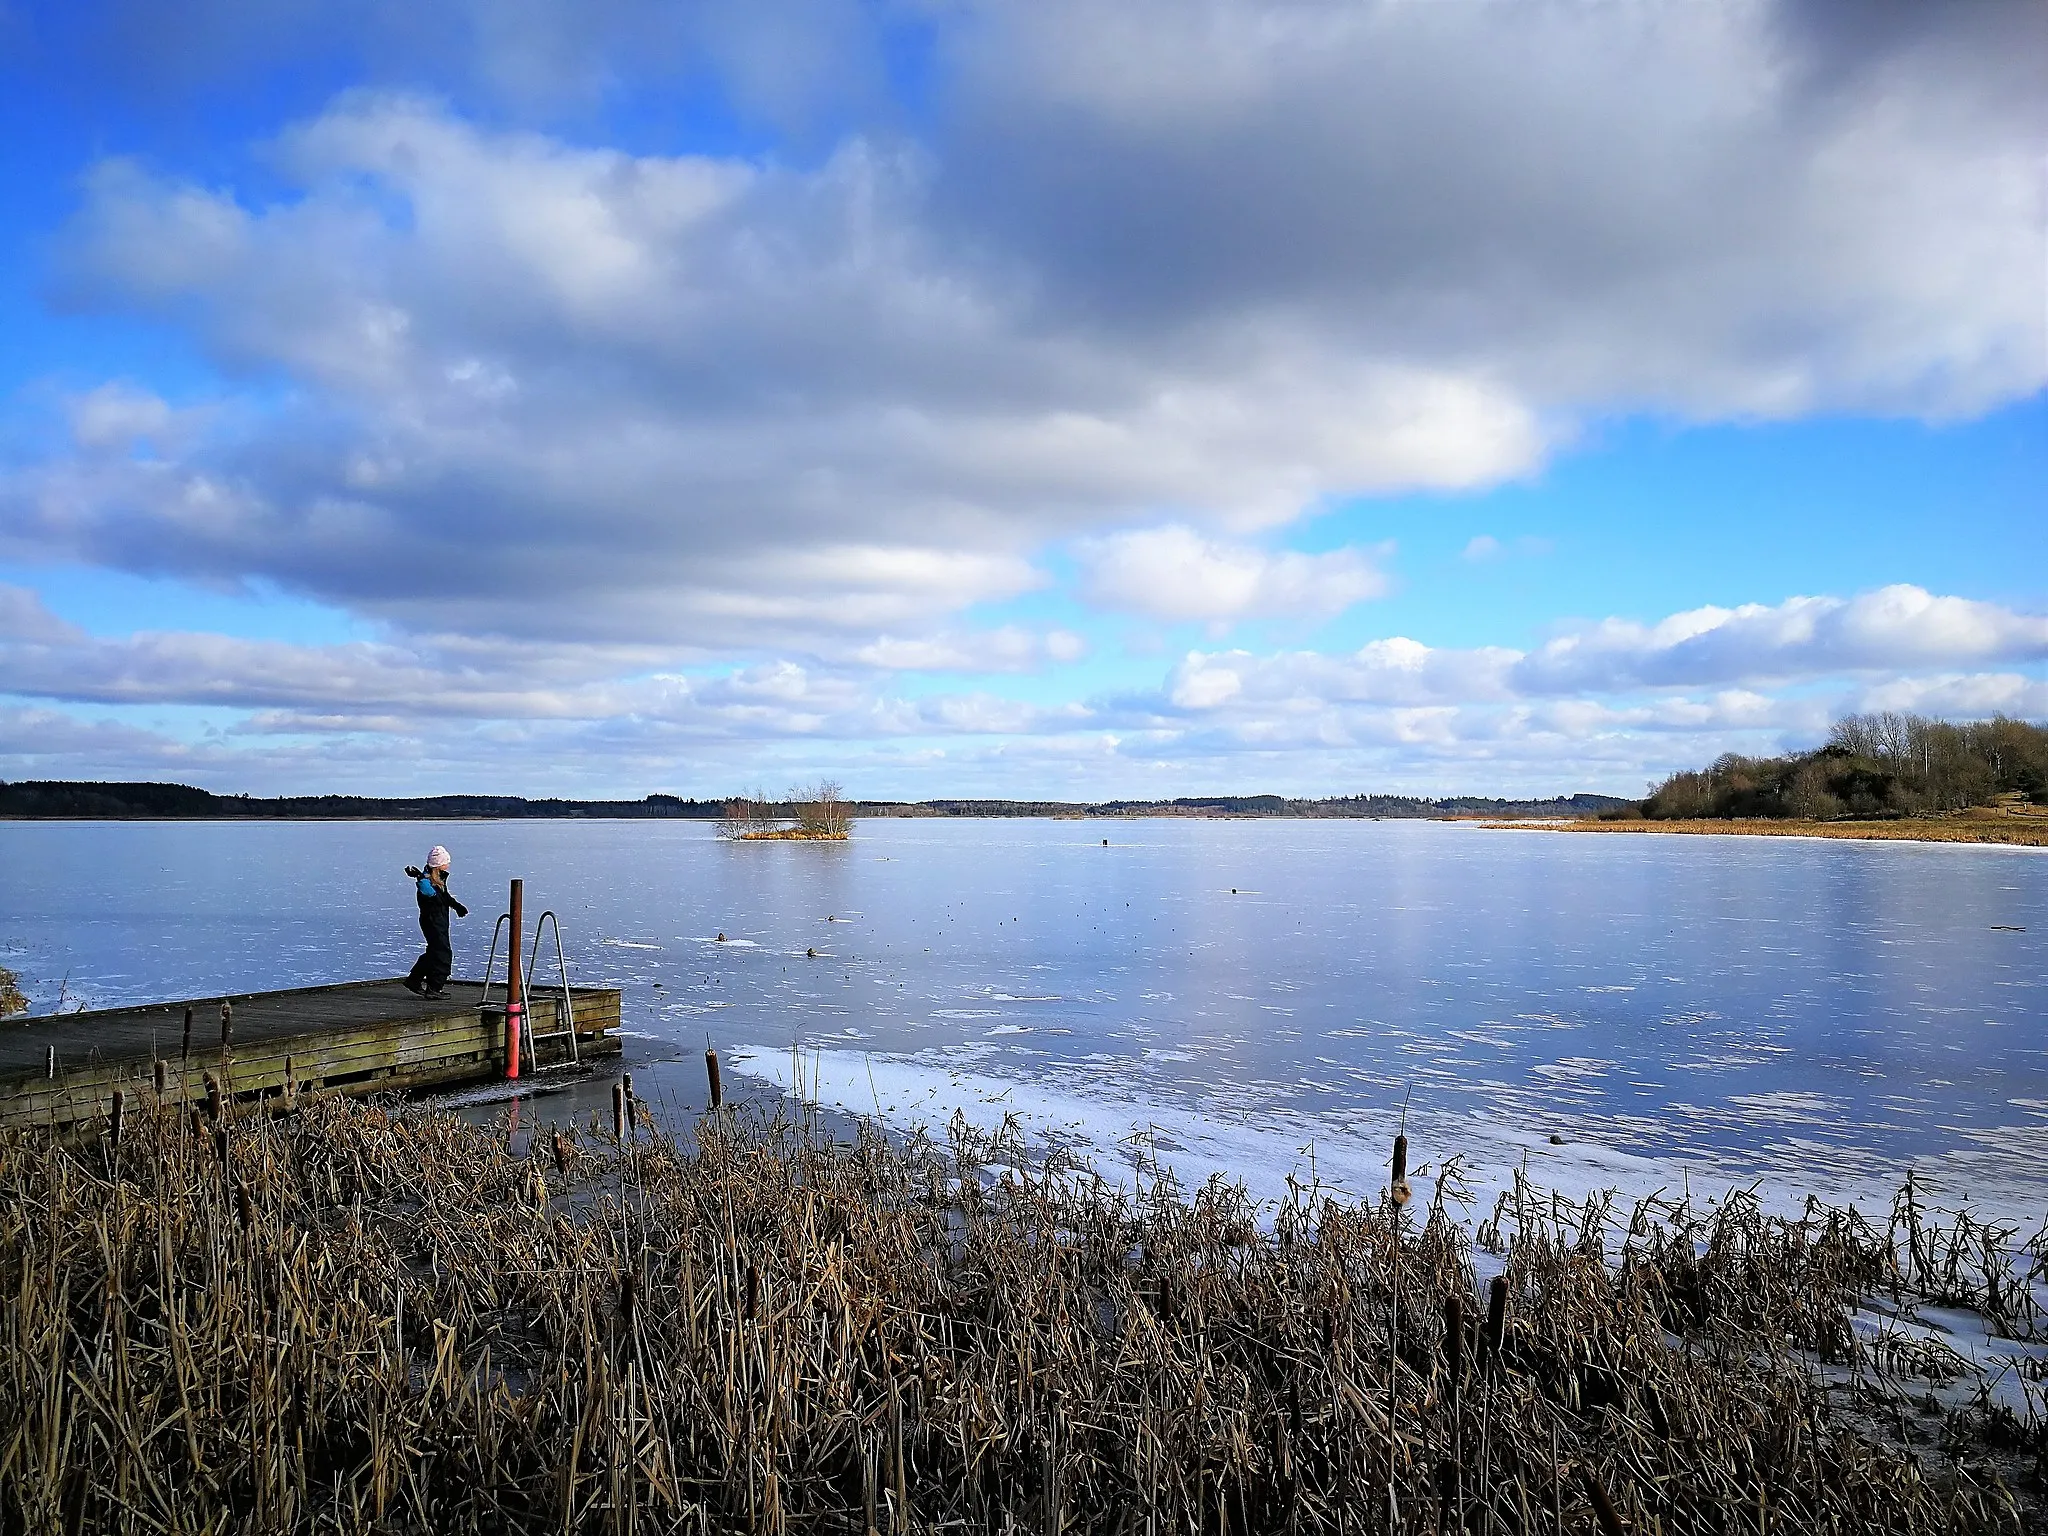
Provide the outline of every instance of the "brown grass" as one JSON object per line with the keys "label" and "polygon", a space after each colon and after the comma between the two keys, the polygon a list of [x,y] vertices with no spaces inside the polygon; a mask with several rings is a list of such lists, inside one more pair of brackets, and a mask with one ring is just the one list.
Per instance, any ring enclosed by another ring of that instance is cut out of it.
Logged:
{"label": "brown grass", "polygon": [[1588,832],[1797,837],[1987,844],[2048,847],[2048,818],[1994,815],[1879,821],[1818,821],[1759,819],[1698,819],[1605,821],[1589,819],[1561,822],[1487,821],[1485,827],[1500,829]]}
{"label": "brown grass", "polygon": [[819,841],[848,840],[850,834],[845,831],[830,831],[793,827],[741,833],[731,840],[738,841],[800,840],[809,841]]}
{"label": "brown grass", "polygon": [[1128,1194],[1008,1135],[900,1141],[724,1112],[686,1141],[636,1126],[621,1094],[612,1125],[533,1136],[343,1101],[211,1119],[134,1096],[97,1141],[0,1134],[0,1531],[916,1533],[1118,1536],[1484,1533],[2019,1532],[2041,1426],[1987,1401],[1928,1417],[1932,1390],[1957,1374],[1953,1352],[1910,1338],[1875,1341],[1851,1316],[1873,1294],[1902,1317],[1921,1301],[1977,1307],[2015,1338],[2035,1334],[2044,1248],[1965,1221],[1939,1227],[1908,1192],[1888,1223],[1815,1207],[1786,1220],[1737,1193],[1716,1205],[1554,1201],[1517,1188],[1475,1232],[1445,1210],[1336,1202],[1308,1183],[1265,1211],[1220,1178],[1190,1194],[1158,1175]]}

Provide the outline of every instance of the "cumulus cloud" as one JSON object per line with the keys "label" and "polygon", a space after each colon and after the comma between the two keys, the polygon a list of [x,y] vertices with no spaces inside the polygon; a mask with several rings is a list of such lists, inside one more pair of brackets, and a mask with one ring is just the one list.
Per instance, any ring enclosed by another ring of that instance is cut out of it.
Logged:
{"label": "cumulus cloud", "polygon": [[1387,591],[1390,582],[1363,551],[1347,548],[1324,553],[1270,552],[1250,545],[1207,538],[1186,526],[1172,525],[1126,532],[1083,542],[1077,552],[1084,572],[1083,595],[1095,604],[1169,622],[1192,620],[1224,622],[1255,618],[1325,618]]}
{"label": "cumulus cloud", "polygon": [[941,166],[940,205],[977,234],[994,227],[1064,299],[1137,332],[1252,306],[1314,314],[1325,334],[1361,347],[1480,367],[1549,405],[1598,399],[1700,414],[1789,414],[1831,405],[1962,412],[2039,386],[2037,147],[2045,111],[2024,59],[2048,41],[2039,8],[1988,4],[1908,26],[1873,28],[1851,6],[1753,3],[1615,9],[1564,4],[1224,3],[1041,1],[972,8],[973,22],[947,35],[959,75],[948,102],[971,153]]}
{"label": "cumulus cloud", "polygon": [[1866,687],[1853,696],[1855,712],[1896,711],[1959,719],[1984,718],[1998,713],[2021,719],[2048,720],[2048,681],[2009,672],[1992,673],[1944,673],[1923,677],[1892,678]]}
{"label": "cumulus cloud", "polygon": [[[2038,707],[2038,687],[2017,674],[1957,674],[1952,669],[2048,660],[2048,618],[1897,584],[1851,598],[1798,596],[1776,605],[1694,609],[1651,624],[1612,618],[1557,637],[1531,653],[1504,647],[1436,648],[1402,637],[1375,640],[1353,652],[1191,652],[1174,667],[1163,693],[1174,709],[1304,717],[1353,706],[1418,709],[1573,698],[1596,699],[1678,689],[1713,688],[1722,716],[1737,701],[1769,701],[1764,689],[1783,684],[1892,674],[1882,681],[1858,683],[1861,699],[1946,701],[1941,711]],[[1641,724],[1691,720],[1683,700],[1642,705]]]}
{"label": "cumulus cloud", "polygon": [[[282,138],[275,159],[298,195],[256,205],[114,161],[99,167],[66,245],[64,274],[74,301],[173,313],[234,367],[283,370],[308,388],[278,407],[232,413],[202,442],[163,460],[58,459],[15,473],[0,492],[0,539],[17,547],[188,575],[255,574],[421,629],[449,622],[450,570],[462,570],[461,594],[545,584],[567,600],[526,612],[523,627],[721,646],[923,623],[1035,584],[1029,558],[1049,538],[1171,509],[1237,528],[1283,522],[1333,492],[1482,483],[1533,464],[1543,442],[1530,407],[1471,371],[1318,346],[1301,324],[1243,317],[1200,343],[1139,352],[1076,318],[1039,315],[1018,279],[937,239],[924,218],[930,156],[853,139],[818,168],[583,149],[533,134],[484,131],[414,97],[355,96]],[[452,622],[487,629],[506,615],[497,602],[468,604]]]}
{"label": "cumulus cloud", "polygon": [[1614,618],[1578,632],[1557,637],[1515,664],[1514,683],[1527,692],[1555,692],[1669,686],[2042,659],[2048,657],[2048,616],[2017,613],[1994,604],[1931,594],[1918,587],[1901,583],[1851,598],[1796,597],[1775,606],[1705,607],[1674,615],[1652,626]]}
{"label": "cumulus cloud", "polygon": [[1079,661],[1088,651],[1084,638],[1064,628],[1040,632],[1011,624],[987,631],[950,631],[915,637],[886,636],[851,650],[851,659],[863,665],[891,671],[1008,672]]}
{"label": "cumulus cloud", "polygon": [[[942,628],[965,607],[1027,588],[1049,545],[1164,522],[1210,538],[1275,527],[1356,492],[1483,485],[1531,471],[1588,414],[1643,408],[1713,419],[1843,408],[1962,413],[2039,388],[2039,99],[2016,64],[2041,27],[2034,7],[1974,7],[1948,24],[1872,28],[1804,3],[1612,10],[1564,4],[1288,4],[985,0],[931,15],[932,102],[913,128],[866,96],[827,93],[846,126],[819,155],[796,159],[631,152],[512,127],[484,128],[441,100],[371,90],[343,97],[270,143],[262,182],[205,185],[125,159],[100,163],[56,261],[70,303],[161,316],[192,334],[230,372],[286,381],[174,432],[162,401],[113,390],[73,411],[79,452],[19,465],[0,482],[0,548],[218,580],[259,576],[414,630],[504,627],[508,605],[469,594],[548,589],[561,601],[525,605],[521,626],[592,639],[726,648]],[[881,59],[876,18],[821,0],[811,5],[695,8],[687,25],[632,5],[470,15],[477,59],[550,58],[626,92],[706,67],[777,122],[833,77],[803,58]],[[1328,605],[1368,580],[1325,560],[1288,578]],[[195,39],[239,35],[222,0],[193,21]],[[377,13],[362,22],[403,58],[424,46]],[[144,439],[149,461],[98,451]]]}
{"label": "cumulus cloud", "polygon": [[[1237,756],[1246,772],[1283,764],[1294,789],[1314,763],[1374,752],[1409,765],[1469,763],[1492,774],[1509,748],[1519,763],[1682,762],[1744,740],[1758,751],[1817,738],[1834,712],[1886,707],[1956,715],[2048,715],[2048,684],[2012,668],[2048,658],[2048,619],[1908,588],[1682,613],[1650,625],[1611,619],[1528,652],[1503,647],[1435,648],[1405,637],[1380,638],[1349,652],[1193,650],[1172,667],[1158,688],[1085,701],[1027,702],[972,685],[908,697],[891,686],[890,673],[912,670],[972,673],[1040,665],[1081,645],[1077,636],[1017,627],[863,645],[837,664],[776,658],[744,666],[680,671],[663,665],[659,649],[582,646],[454,634],[392,642],[307,645],[178,631],[101,638],[60,621],[27,590],[0,586],[0,677],[15,698],[129,711],[174,704],[231,712],[196,764],[216,770],[235,755],[321,770],[303,744],[316,738],[347,742],[352,772],[417,772],[428,761],[485,765],[544,759],[552,770],[672,772],[677,762],[731,762],[776,745],[819,744],[838,762],[887,761],[937,794],[963,762],[1025,762],[1028,745],[1156,767]],[[82,727],[49,735],[34,757],[89,756],[72,771],[103,775],[107,762],[148,760],[143,738],[96,735]],[[922,767],[888,755],[890,743],[921,744]],[[1112,768],[1103,767],[1094,791],[1121,792]],[[161,741],[165,762],[196,748]]]}
{"label": "cumulus cloud", "polygon": [[28,588],[0,583],[0,643],[69,641],[82,638],[82,633],[50,611],[39,594]]}
{"label": "cumulus cloud", "polygon": [[1014,651],[1018,668],[1070,647],[1078,637],[1013,630],[936,642],[904,642],[840,667],[782,659],[699,674],[646,668],[648,653],[451,636],[403,643],[310,645],[191,632],[144,632],[121,638],[95,637],[56,622],[29,593],[0,586],[0,687],[17,697],[102,706],[183,705],[248,713],[233,729],[263,736],[447,732],[479,735],[502,726],[616,729],[697,742],[822,738],[837,742],[916,735],[1038,731],[1048,721],[1073,721],[1080,707],[1021,705],[983,693],[940,693],[911,701],[892,694],[873,669],[984,667],[992,655]]}

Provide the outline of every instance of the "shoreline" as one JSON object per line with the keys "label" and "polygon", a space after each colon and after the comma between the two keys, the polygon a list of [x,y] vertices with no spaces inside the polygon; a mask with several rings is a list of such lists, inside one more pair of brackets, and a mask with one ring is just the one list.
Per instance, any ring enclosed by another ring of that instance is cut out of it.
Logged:
{"label": "shoreline", "polygon": [[1784,820],[1712,820],[1708,819],[1604,821],[1591,819],[1564,821],[1487,820],[1479,823],[1483,829],[1671,835],[1789,837],[1847,841],[1913,842],[2034,848],[2048,848],[2048,816],[2000,821],[1957,818],[1938,821],[1910,820],[1859,822]]}
{"label": "shoreline", "polygon": [[2029,1164],[1963,1138],[1906,1152],[1801,1137],[1797,1125],[1761,1131],[1752,1149],[1631,1145],[1576,1114],[1543,1120],[1454,1110],[1359,1108],[1337,1115],[1269,1103],[1171,1102],[1138,1092],[1090,1091],[1069,1078],[1036,1079],[926,1053],[872,1052],[849,1042],[810,1041],[798,1048],[746,1042],[720,1049],[728,1070],[762,1085],[787,1107],[815,1105],[852,1119],[871,1119],[894,1134],[943,1136],[957,1122],[993,1135],[1012,1122],[1020,1135],[1082,1159],[1107,1181],[1129,1180],[1137,1168],[1169,1169],[1191,1189],[1225,1168],[1256,1203],[1278,1204],[1291,1186],[1312,1182],[1349,1200],[1369,1197],[1385,1180],[1385,1145],[1404,1132],[1416,1154],[1411,1177],[1419,1198],[1450,1170],[1449,1204],[1475,1218],[1518,1185],[1577,1202],[1607,1193],[1632,1200],[1684,1191],[1710,1206],[1746,1190],[1769,1215],[1794,1217],[1809,1194],[1840,1210],[1882,1211],[1909,1176],[1932,1204],[2036,1231],[2048,1225],[2048,1193]]}

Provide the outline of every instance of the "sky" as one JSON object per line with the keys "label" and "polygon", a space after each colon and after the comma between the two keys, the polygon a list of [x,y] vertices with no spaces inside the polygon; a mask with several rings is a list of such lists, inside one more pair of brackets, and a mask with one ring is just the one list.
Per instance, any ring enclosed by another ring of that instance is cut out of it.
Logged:
{"label": "sky", "polygon": [[2048,719],[2048,7],[2019,0],[1063,0],[180,0],[0,1],[0,779],[159,779],[245,793],[727,794],[835,778],[855,797],[1620,793],[1716,755],[1804,750],[1854,710]]}

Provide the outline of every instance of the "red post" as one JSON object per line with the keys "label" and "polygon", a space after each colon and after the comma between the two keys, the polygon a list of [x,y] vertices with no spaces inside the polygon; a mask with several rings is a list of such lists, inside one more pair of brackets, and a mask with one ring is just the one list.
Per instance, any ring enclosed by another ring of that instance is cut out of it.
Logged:
{"label": "red post", "polygon": [[523,880],[513,879],[510,884],[510,938],[506,1017],[507,1039],[507,1079],[517,1079],[520,1074],[520,1043],[523,1019],[523,977],[521,969],[521,933],[523,922]]}

